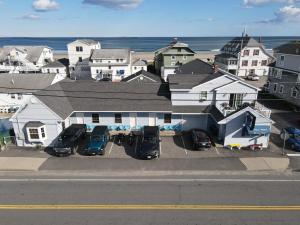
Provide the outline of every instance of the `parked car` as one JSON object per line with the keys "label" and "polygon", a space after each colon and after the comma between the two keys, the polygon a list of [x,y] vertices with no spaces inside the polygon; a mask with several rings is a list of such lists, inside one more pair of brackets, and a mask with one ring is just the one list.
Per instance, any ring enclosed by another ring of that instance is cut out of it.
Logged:
{"label": "parked car", "polygon": [[143,134],[141,146],[139,149],[138,153],[138,157],[141,159],[145,159],[148,160],[158,158],[160,157],[160,130],[158,126],[145,126],[143,130]]}
{"label": "parked car", "polygon": [[210,148],[212,145],[211,140],[207,133],[204,131],[200,129],[195,129],[193,130],[192,131],[193,149],[198,150],[204,148]]}
{"label": "parked car", "polygon": [[260,77],[258,75],[254,74],[251,74],[247,76],[247,79],[253,81],[259,81]]}
{"label": "parked car", "polygon": [[59,156],[75,154],[77,150],[79,145],[79,141],[85,137],[87,129],[86,125],[82,124],[73,124],[62,132],[59,136],[57,141],[55,144],[53,149],[55,154]]}
{"label": "parked car", "polygon": [[281,139],[286,141],[286,144],[290,145],[291,149],[296,151],[300,151],[300,130],[296,128],[288,127],[290,128],[286,128],[281,131],[281,136],[280,134]]}
{"label": "parked car", "polygon": [[96,126],[93,130],[90,136],[89,142],[87,144],[85,151],[86,154],[91,155],[105,155],[105,150],[106,146],[110,139],[110,137],[109,130],[107,126]]}

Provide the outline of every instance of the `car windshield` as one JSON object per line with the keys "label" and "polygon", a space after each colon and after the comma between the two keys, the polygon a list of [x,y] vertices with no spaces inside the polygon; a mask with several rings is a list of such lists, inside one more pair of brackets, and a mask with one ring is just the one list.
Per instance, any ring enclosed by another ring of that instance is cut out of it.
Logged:
{"label": "car windshield", "polygon": [[294,136],[297,141],[300,141],[300,135],[296,135]]}
{"label": "car windshield", "polygon": [[144,142],[155,144],[157,139],[155,138],[157,137],[151,136],[145,136],[144,138]]}
{"label": "car windshield", "polygon": [[96,135],[98,136],[92,136],[91,139],[93,141],[100,142],[98,141],[103,141],[103,136]]}
{"label": "car windshield", "polygon": [[67,139],[68,139],[72,136],[70,135],[65,134],[61,136],[60,136],[58,140],[61,141]]}

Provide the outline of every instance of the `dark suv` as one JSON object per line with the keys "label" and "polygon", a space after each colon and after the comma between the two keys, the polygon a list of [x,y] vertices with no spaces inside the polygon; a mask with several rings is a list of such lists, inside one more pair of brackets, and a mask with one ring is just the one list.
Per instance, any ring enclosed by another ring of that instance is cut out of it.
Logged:
{"label": "dark suv", "polygon": [[204,131],[199,129],[195,129],[193,130],[192,131],[193,149],[198,150],[204,148],[211,148],[212,145],[211,140],[207,133]]}
{"label": "dark suv", "polygon": [[86,135],[87,126],[83,124],[73,124],[62,132],[59,136],[58,139],[53,148],[55,154],[59,156],[75,154],[78,148],[79,143],[80,139],[84,138]]}
{"label": "dark suv", "polygon": [[158,126],[145,126],[143,130],[143,136],[141,146],[138,153],[138,157],[141,159],[152,159],[159,158],[160,156],[160,131]]}
{"label": "dark suv", "polygon": [[109,130],[107,126],[96,126],[93,130],[91,134],[90,139],[86,147],[85,151],[87,155],[104,155],[105,153],[105,148],[110,139]]}

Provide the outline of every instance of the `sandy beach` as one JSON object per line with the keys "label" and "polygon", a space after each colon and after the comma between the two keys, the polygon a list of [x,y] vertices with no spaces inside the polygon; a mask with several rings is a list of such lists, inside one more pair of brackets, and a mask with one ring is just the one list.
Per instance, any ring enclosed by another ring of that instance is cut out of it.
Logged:
{"label": "sandy beach", "polygon": [[[199,52],[196,52],[196,53],[195,57],[204,61],[214,61],[215,55],[219,54],[219,52],[215,51],[203,51]],[[152,63],[154,59],[154,52],[133,52],[132,56],[134,60],[141,59],[145,60],[149,63]],[[54,56],[56,60],[64,58],[68,58],[68,56],[66,52],[54,52]]]}

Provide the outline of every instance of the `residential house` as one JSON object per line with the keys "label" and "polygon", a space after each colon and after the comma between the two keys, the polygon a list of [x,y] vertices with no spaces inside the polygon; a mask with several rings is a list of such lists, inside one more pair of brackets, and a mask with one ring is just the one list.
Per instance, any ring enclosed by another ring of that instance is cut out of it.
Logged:
{"label": "residential house", "polygon": [[225,70],[233,74],[238,76],[245,77],[251,74],[255,74],[261,76],[268,75],[269,68],[268,65],[272,62],[273,58],[267,51],[261,41],[258,41],[253,38],[247,35],[242,37],[237,37],[232,40],[225,45],[221,50],[221,54],[215,56],[215,64],[219,66],[220,68]]}
{"label": "residential house", "polygon": [[0,73],[22,73],[39,72],[43,66],[53,61],[53,52],[51,48],[46,46],[4,46],[0,52]]}
{"label": "residential house", "polygon": [[163,48],[156,51],[154,60],[155,68],[157,74],[161,74],[162,79],[167,80],[168,75],[173,74],[174,74],[176,69],[194,59],[195,53],[192,49],[189,48],[189,45],[178,41],[176,38],[173,42],[171,42],[169,46]]}
{"label": "residential house", "polygon": [[71,76],[72,77],[74,78],[79,75],[83,77],[85,76],[90,77],[90,74],[89,59],[91,55],[93,49],[101,49],[101,45],[100,42],[94,40],[86,39],[79,39],[72,42],[67,45],[68,51],[69,64],[69,68]]}
{"label": "residential house", "polygon": [[147,62],[146,60],[138,59],[134,61],[133,61],[132,65],[132,69],[131,73],[134,74],[142,70],[147,71]]}
{"label": "residential house", "polygon": [[47,74],[57,74],[61,79],[65,79],[67,76],[67,68],[64,64],[59,61],[54,61],[42,67],[42,73]]}
{"label": "residential house", "polygon": [[10,113],[14,112],[19,108],[25,104],[31,98],[34,93],[51,85],[61,80],[56,74],[9,74],[0,74],[0,113]]}
{"label": "residential house", "polygon": [[[170,76],[169,83],[161,82],[155,75],[142,71],[126,78],[121,82],[70,81],[66,80],[60,82],[34,94],[30,102],[16,113],[12,120],[18,146],[32,146],[39,144],[46,146],[53,145],[61,131],[72,124],[86,124],[90,132],[96,125],[107,125],[111,131],[123,131],[138,130],[146,126],[159,126],[162,132],[169,131],[179,132],[196,128],[214,132],[224,144],[240,143],[243,147],[252,144],[262,144],[267,148],[272,122],[270,118],[270,111],[262,107],[258,110],[256,99],[259,89],[228,73],[211,69],[211,74],[178,74]],[[210,64],[201,64],[207,66]]]}
{"label": "residential house", "polygon": [[132,74],[132,52],[128,49],[98,49],[93,51],[90,59],[91,75],[93,79],[100,80],[107,78],[111,79],[113,81],[120,81],[124,78]]}
{"label": "residential house", "polygon": [[275,49],[275,54],[276,62],[273,67],[270,68],[269,78],[267,84],[268,89],[269,93],[273,94],[299,107],[300,107],[300,41],[294,41],[282,45]]}

